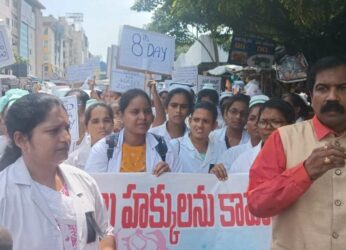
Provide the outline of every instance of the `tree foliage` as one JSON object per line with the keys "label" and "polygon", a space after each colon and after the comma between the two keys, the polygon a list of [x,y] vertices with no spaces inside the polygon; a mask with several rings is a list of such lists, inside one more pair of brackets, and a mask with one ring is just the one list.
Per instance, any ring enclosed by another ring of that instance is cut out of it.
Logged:
{"label": "tree foliage", "polygon": [[277,43],[285,45],[290,53],[301,51],[311,61],[326,55],[339,54],[346,55],[346,1],[342,0],[212,0],[137,0],[132,8],[138,11],[154,11],[152,22],[148,25],[148,29],[169,34],[176,37],[178,45],[191,43],[193,39],[191,32],[191,27],[200,32],[208,32],[221,44],[227,44],[232,34],[257,35],[274,39]]}

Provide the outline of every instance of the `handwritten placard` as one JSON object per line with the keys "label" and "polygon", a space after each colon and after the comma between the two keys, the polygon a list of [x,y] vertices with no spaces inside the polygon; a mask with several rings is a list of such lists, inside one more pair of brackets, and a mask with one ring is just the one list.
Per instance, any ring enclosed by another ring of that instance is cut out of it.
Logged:
{"label": "handwritten placard", "polygon": [[93,59],[88,59],[84,64],[80,65],[73,65],[67,68],[67,79],[69,83],[75,83],[84,82],[87,78],[92,77],[97,74],[99,70],[100,60],[99,58],[91,58]]}
{"label": "handwritten placard", "polygon": [[175,50],[175,42],[174,38],[158,33],[152,32],[137,28],[125,25],[122,30],[117,61],[117,67],[120,68],[130,69],[138,71],[169,75],[172,73]]}
{"label": "handwritten placard", "polygon": [[79,138],[79,125],[78,112],[78,108],[77,97],[75,96],[69,96],[65,97],[61,97],[61,99],[66,110],[68,114],[70,125],[71,141],[77,141]]}
{"label": "handwritten placard", "polygon": [[206,85],[211,85],[219,94],[221,90],[221,77],[206,76],[200,75],[198,77],[198,91],[199,91]]}
{"label": "handwritten placard", "polygon": [[9,41],[9,37],[6,29],[4,25],[0,25],[0,68],[13,64],[15,62],[12,49]]}
{"label": "handwritten placard", "polygon": [[144,90],[145,80],[145,75],[142,73],[116,69],[112,70],[111,77],[111,89],[114,91],[122,93],[125,92],[130,89],[136,88]]}

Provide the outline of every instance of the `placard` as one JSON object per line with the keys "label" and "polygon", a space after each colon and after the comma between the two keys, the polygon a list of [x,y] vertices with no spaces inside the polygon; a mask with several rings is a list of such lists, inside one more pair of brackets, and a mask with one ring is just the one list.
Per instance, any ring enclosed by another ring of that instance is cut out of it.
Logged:
{"label": "placard", "polygon": [[88,59],[84,64],[80,65],[73,65],[67,68],[67,79],[69,83],[78,83],[83,82],[88,78],[90,78],[94,76],[99,73],[100,65],[100,59],[98,58],[91,58],[93,59]]}
{"label": "placard", "polygon": [[71,141],[77,141],[79,138],[79,125],[78,108],[77,97],[75,96],[69,96],[65,97],[61,97],[61,99],[66,110],[68,114],[70,125],[70,127]]}
{"label": "placard", "polygon": [[149,31],[125,25],[122,30],[121,35],[117,61],[117,68],[129,69],[143,72],[169,75],[172,73],[175,50],[175,39],[172,37],[158,33]]}
{"label": "placard", "polygon": [[191,83],[193,86],[192,88],[195,93],[197,93],[198,77],[198,67],[196,66],[189,66],[187,67],[182,67],[174,68],[173,75],[172,73],[172,78],[173,82]]}
{"label": "placard", "polygon": [[9,39],[8,33],[5,26],[4,25],[0,25],[0,68],[7,66],[8,66],[15,63],[15,60],[13,54],[12,48]]}
{"label": "placard", "polygon": [[221,77],[217,77],[209,76],[198,75],[198,91],[200,91],[203,87],[204,85],[208,84],[212,85],[215,90],[219,93],[221,92]]}
{"label": "placard", "polygon": [[145,76],[143,73],[137,72],[126,71],[126,70],[113,69],[111,75],[111,90],[122,93],[125,92],[130,89],[134,89],[135,88],[144,90],[145,80]]}
{"label": "placard", "polygon": [[185,174],[168,173],[158,177],[151,174],[139,173],[123,174],[93,174],[101,191],[110,216],[110,223],[115,226],[116,249],[123,250],[133,250],[140,249],[144,250],[161,249],[187,250],[185,249],[201,250],[205,249],[212,250],[228,249],[237,250],[247,250],[251,249],[262,250],[269,250],[271,239],[271,218],[257,218],[250,213],[247,203],[246,191],[248,180],[248,174],[238,174],[229,176],[228,180],[223,182],[217,180],[215,176],[210,174]]}

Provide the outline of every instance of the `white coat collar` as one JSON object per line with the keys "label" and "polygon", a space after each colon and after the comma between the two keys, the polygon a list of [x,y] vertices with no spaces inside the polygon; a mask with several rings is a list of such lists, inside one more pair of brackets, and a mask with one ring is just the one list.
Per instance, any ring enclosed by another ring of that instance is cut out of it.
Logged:
{"label": "white coat collar", "polygon": [[[159,142],[155,139],[154,135],[153,135],[149,132],[147,132],[146,135],[146,145],[150,147],[149,148],[155,149],[155,148],[158,143]],[[124,129],[122,129],[119,133],[119,137],[117,145],[117,147],[119,147],[121,148],[123,143],[124,137]]]}

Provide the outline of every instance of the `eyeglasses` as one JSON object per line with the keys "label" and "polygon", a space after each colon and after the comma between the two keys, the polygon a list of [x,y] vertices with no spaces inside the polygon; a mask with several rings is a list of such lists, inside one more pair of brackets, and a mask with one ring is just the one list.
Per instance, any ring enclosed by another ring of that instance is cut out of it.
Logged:
{"label": "eyeglasses", "polygon": [[259,128],[266,128],[268,124],[269,125],[273,128],[275,128],[275,129],[287,124],[287,122],[286,121],[270,120],[259,120],[257,124]]}

